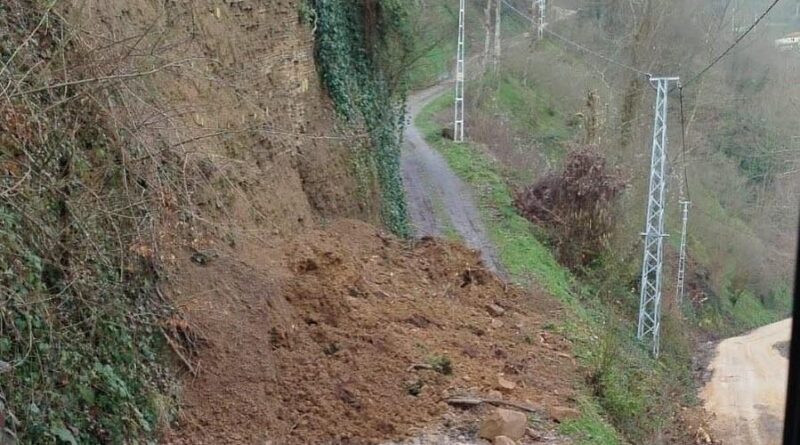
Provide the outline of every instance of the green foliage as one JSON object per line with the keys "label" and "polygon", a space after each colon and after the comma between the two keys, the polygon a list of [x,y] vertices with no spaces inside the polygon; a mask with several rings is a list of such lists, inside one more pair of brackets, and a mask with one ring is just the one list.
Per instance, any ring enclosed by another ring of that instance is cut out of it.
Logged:
{"label": "green foliage", "polygon": [[409,76],[409,84],[412,86],[421,87],[430,86],[447,73],[455,52],[455,44],[445,41],[438,45],[432,46],[420,60],[414,66]]}
{"label": "green foliage", "polygon": [[581,397],[579,400],[580,409],[582,414],[578,419],[568,421],[561,425],[560,430],[563,433],[575,438],[578,445],[618,445],[623,443],[617,432],[607,422],[600,413],[601,409],[596,404],[596,402],[586,397]]}
{"label": "green foliage", "polygon": [[395,54],[405,52],[412,39],[409,32],[406,4],[400,0],[382,0],[375,2],[354,2],[343,0],[309,0],[316,18],[316,54],[323,81],[339,113],[350,122],[363,122],[370,135],[374,152],[356,154],[356,171],[362,178],[362,182],[369,182],[363,175],[374,171],[381,191],[383,221],[392,231],[401,236],[410,236],[399,161],[401,139],[405,109],[406,80],[403,72],[390,75],[387,67]]}
{"label": "green foliage", "polygon": [[424,386],[424,381],[420,379],[416,379],[408,382],[406,382],[406,392],[410,395],[415,396],[415,397],[420,395]]}
{"label": "green foliage", "polygon": [[583,276],[581,281],[558,263],[544,239],[543,231],[516,213],[510,191],[498,165],[470,144],[455,144],[441,137],[435,117],[440,110],[448,109],[451,99],[446,95],[425,107],[416,120],[423,132],[427,140],[441,152],[455,172],[473,186],[480,203],[482,213],[503,264],[513,280],[521,284],[534,283],[561,300],[569,310],[568,320],[555,328],[574,342],[574,350],[582,365],[589,371],[586,395],[581,401],[582,417],[563,426],[562,431],[577,439],[578,443],[602,445],[624,443],[622,436],[634,443],[651,443],[678,407],[674,399],[675,394],[683,395],[687,401],[694,390],[691,374],[691,344],[683,331],[667,316],[664,321],[664,350],[660,359],[654,360],[643,345],[634,338],[635,326],[631,318],[637,299],[630,287],[631,270],[626,259],[604,258],[601,265],[606,271]]}
{"label": "green foliage", "polygon": [[298,6],[298,18],[300,22],[310,26],[313,26],[316,19],[316,13],[309,3],[305,1],[301,1]]}
{"label": "green foliage", "polygon": [[518,78],[502,75],[497,85],[496,100],[495,108],[510,118],[513,124],[514,130],[526,135],[533,134],[538,143],[550,158],[559,159],[566,153],[562,144],[574,134],[567,124],[567,119],[553,106],[552,99],[537,88],[523,84]]}
{"label": "green foliage", "polygon": [[[0,377],[0,412],[21,443],[49,444],[64,443],[82,444],[131,443],[153,436],[165,419],[175,378],[162,363],[163,340],[157,322],[171,311],[154,293],[156,276],[152,260],[133,253],[130,248],[140,238],[138,230],[151,224],[144,179],[125,169],[115,138],[105,131],[100,111],[89,102],[64,101],[78,92],[72,89],[56,93],[47,92],[14,100],[0,99],[0,163],[2,167],[0,211],[0,359],[11,365],[11,370]],[[41,28],[35,40],[8,68],[0,83],[24,78],[23,90],[41,86],[46,81],[31,73],[31,64],[58,59],[53,53],[62,50],[64,31],[56,20]],[[5,36],[0,54],[0,66],[7,64],[11,52],[41,19],[41,11],[29,2],[7,2],[8,14],[0,14],[0,33]],[[136,159],[144,154],[130,150],[126,155]]]}
{"label": "green foliage", "polygon": [[518,126],[522,129],[534,131],[538,134],[545,133],[552,133],[562,140],[570,137],[569,130],[566,126],[564,118],[559,111],[555,109],[550,99],[542,92],[535,88],[524,85],[518,78],[507,76],[501,76],[497,89],[496,97],[500,108],[509,114]]}
{"label": "green foliage", "polygon": [[449,357],[442,355],[434,355],[426,358],[426,363],[429,365],[437,372],[444,375],[451,375],[453,371],[452,362]]}
{"label": "green foliage", "polygon": [[744,112],[740,113],[728,113],[725,117],[722,128],[712,137],[715,148],[737,162],[740,170],[745,177],[753,183],[765,183],[771,181],[774,177],[780,164],[776,152],[780,150],[780,138],[768,126],[767,122],[756,114]]}
{"label": "green foliage", "polygon": [[720,294],[709,295],[708,301],[698,307],[687,307],[686,312],[695,324],[707,331],[720,336],[733,336],[780,320],[790,316],[791,308],[791,300],[789,292],[784,288],[778,287],[763,298],[756,297],[750,290],[735,290],[728,285]]}
{"label": "green foliage", "polygon": [[[112,223],[119,229],[129,224],[120,218],[82,217],[84,209],[78,201],[86,190],[79,178],[71,175],[64,179],[73,184],[69,199],[63,199],[61,188],[47,189],[47,176],[63,171],[59,163],[41,162],[42,169],[20,192],[27,194],[26,204],[9,200],[0,205],[0,287],[3,291],[0,297],[0,356],[15,368],[0,381],[0,393],[5,394],[7,408],[21,423],[14,425],[21,442],[43,444],[64,441],[71,443],[122,443],[133,437],[153,434],[161,418],[152,398],[170,389],[170,374],[158,361],[163,341],[155,324],[163,305],[153,299],[153,278],[149,265],[128,257],[128,252],[120,249]],[[84,145],[71,148],[73,165],[83,162],[98,168],[107,166],[108,159],[89,160],[93,151]],[[63,134],[50,134],[51,145],[39,152],[45,158],[73,143]],[[105,189],[100,195],[112,202],[124,202],[122,197]],[[44,237],[59,232],[60,236],[52,246]],[[64,216],[63,207],[69,208],[70,216]],[[37,199],[26,193],[37,193]]]}

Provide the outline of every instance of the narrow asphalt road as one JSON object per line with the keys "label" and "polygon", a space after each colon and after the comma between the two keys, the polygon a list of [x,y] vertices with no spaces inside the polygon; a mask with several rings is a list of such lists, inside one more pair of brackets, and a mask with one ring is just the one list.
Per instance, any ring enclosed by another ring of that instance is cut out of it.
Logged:
{"label": "narrow asphalt road", "polygon": [[781,442],[788,371],[788,361],[775,346],[789,340],[792,320],[788,319],[758,329],[746,335],[725,340],[720,343],[710,367],[713,372],[712,378],[702,390],[701,395],[707,410],[714,415],[711,424],[716,438],[726,445],[775,445]]}
{"label": "narrow asphalt road", "polygon": [[470,189],[450,168],[444,158],[426,142],[423,134],[414,122],[420,111],[431,102],[452,88],[452,82],[446,82],[411,95],[408,101],[409,116],[404,135],[404,145],[401,156],[402,170],[411,221],[417,236],[444,236],[448,230],[455,231],[465,244],[474,249],[480,251],[485,264],[494,272],[502,272],[496,253]]}

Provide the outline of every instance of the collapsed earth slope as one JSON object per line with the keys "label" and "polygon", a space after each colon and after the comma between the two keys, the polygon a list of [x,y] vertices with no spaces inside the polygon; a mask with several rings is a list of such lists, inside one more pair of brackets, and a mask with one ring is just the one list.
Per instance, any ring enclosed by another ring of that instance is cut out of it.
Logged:
{"label": "collapsed earth slope", "polygon": [[47,9],[32,0],[10,0],[1,4],[0,28],[14,30],[12,45],[3,44],[4,56],[21,51],[15,63],[2,68],[16,99],[0,103],[9,123],[39,122],[36,137],[26,137],[34,125],[2,125],[5,193],[25,189],[4,202],[3,234],[14,238],[0,260],[32,283],[12,287],[14,299],[2,301],[0,348],[14,369],[0,380],[0,427],[24,443],[141,443],[158,438],[177,444],[253,444],[367,443],[408,436],[439,422],[473,427],[480,408],[462,413],[444,403],[445,396],[506,390],[495,397],[545,408],[569,406],[575,374],[567,343],[547,329],[558,308],[545,297],[510,288],[487,272],[474,251],[428,239],[411,246],[351,217],[377,224],[381,202],[372,145],[359,122],[342,122],[318,77],[311,24],[300,20],[300,0],[212,0],[198,1],[96,0],[52,3]]}
{"label": "collapsed earth slope", "polygon": [[[474,428],[474,412],[462,413],[443,402],[447,397],[466,394],[485,395],[502,388],[505,399],[542,408],[569,406],[575,373],[567,342],[547,329],[559,309],[547,298],[510,287],[486,270],[477,253],[454,244],[428,239],[409,245],[362,222],[343,220],[326,229],[315,230],[265,250],[253,250],[241,261],[224,254],[204,265],[195,265],[181,274],[186,297],[179,299],[191,330],[208,342],[196,352],[197,376],[187,375],[183,411],[178,429],[170,435],[170,443],[263,443],[269,439],[281,444],[339,443],[373,443],[418,433],[432,423],[463,423]],[[216,276],[218,283],[209,288],[199,276]]]}

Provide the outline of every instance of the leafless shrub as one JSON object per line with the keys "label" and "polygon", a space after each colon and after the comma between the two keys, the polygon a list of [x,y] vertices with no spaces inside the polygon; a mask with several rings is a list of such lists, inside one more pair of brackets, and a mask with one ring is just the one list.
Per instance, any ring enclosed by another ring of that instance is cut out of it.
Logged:
{"label": "leafless shrub", "polygon": [[571,151],[567,156],[563,172],[548,175],[532,185],[520,191],[516,196],[515,203],[521,214],[534,223],[541,224],[551,229],[557,255],[561,262],[571,268],[578,269],[588,266],[604,252],[609,238],[613,232],[616,218],[613,209],[617,198],[625,188],[627,183],[618,172],[612,172],[607,168],[605,158],[591,145]]}

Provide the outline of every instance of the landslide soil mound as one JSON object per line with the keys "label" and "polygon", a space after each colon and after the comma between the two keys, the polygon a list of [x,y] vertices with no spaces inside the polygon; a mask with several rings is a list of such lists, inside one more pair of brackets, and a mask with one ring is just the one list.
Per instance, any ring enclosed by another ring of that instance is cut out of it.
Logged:
{"label": "landslide soil mound", "polygon": [[[182,412],[175,430],[167,434],[166,442],[177,444],[262,443],[287,444],[341,443],[356,444],[406,437],[442,421],[453,427],[471,425],[481,410],[463,411],[448,406],[443,399],[454,394],[485,394],[497,388],[499,374],[516,386],[502,394],[505,399],[544,407],[570,405],[575,372],[567,341],[544,328],[560,308],[548,298],[508,286],[486,270],[477,253],[451,243],[429,239],[410,244],[391,237],[364,223],[345,220],[268,248],[234,256],[222,252],[207,261],[187,267],[177,284],[184,291],[178,298],[189,327],[205,341],[192,357],[195,374],[186,373]],[[419,369],[410,369],[415,364],[430,365]]]}

